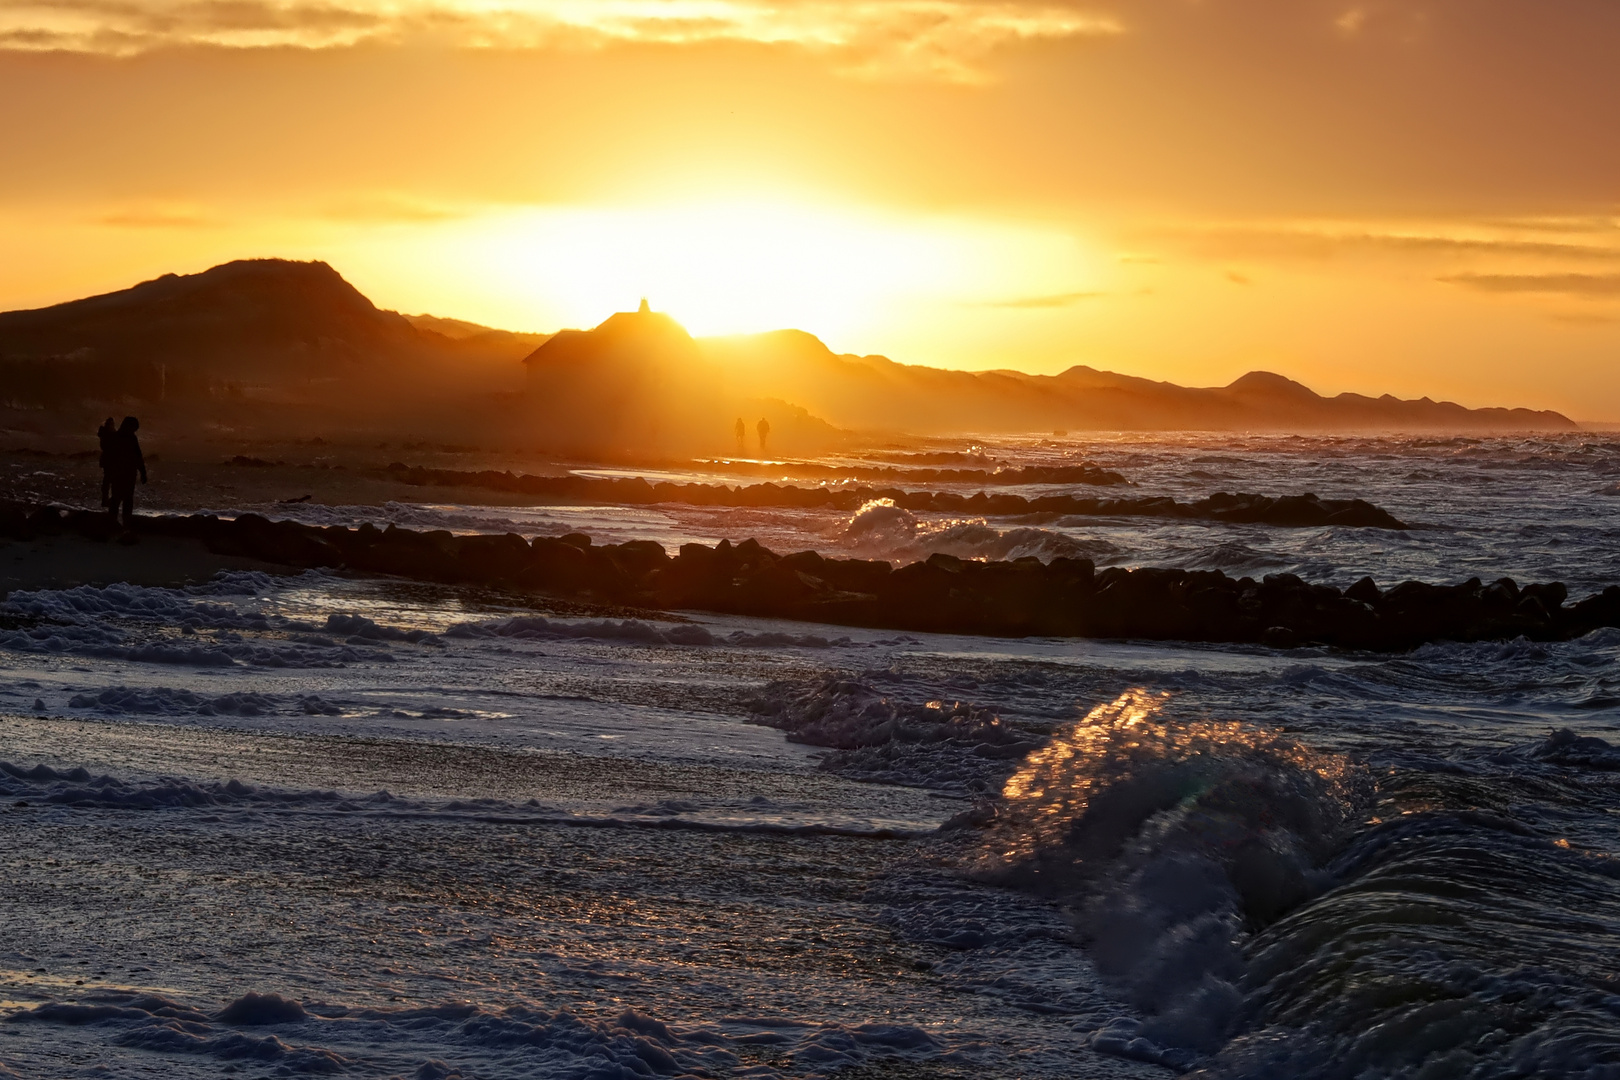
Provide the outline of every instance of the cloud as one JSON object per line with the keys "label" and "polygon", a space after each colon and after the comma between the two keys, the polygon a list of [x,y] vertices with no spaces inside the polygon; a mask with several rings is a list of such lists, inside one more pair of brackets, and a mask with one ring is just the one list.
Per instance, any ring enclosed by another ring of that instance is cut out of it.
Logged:
{"label": "cloud", "polygon": [[1369,13],[1365,7],[1353,7],[1344,11],[1334,20],[1334,24],[1338,31],[1346,36],[1355,36],[1360,32],[1366,23]]}
{"label": "cloud", "polygon": [[1603,298],[1620,296],[1620,273],[1600,274],[1578,273],[1512,274],[1462,273],[1438,278],[1442,282],[1484,292],[1502,294],[1535,294],[1558,295],[1583,298]]}
{"label": "cloud", "polygon": [[1094,291],[1076,291],[1063,293],[1010,299],[1009,300],[980,302],[969,306],[1002,309],[1020,309],[1027,310],[1064,308],[1083,301],[1104,297],[1105,293]]}
{"label": "cloud", "polygon": [[731,42],[797,46],[830,56],[842,72],[865,77],[912,76],[959,81],[982,80],[981,60],[997,48],[1022,41],[1116,35],[1124,30],[1118,20],[1061,3],[1032,0],[12,0],[0,7],[0,49],[70,51],[124,55],[175,47],[286,48],[320,49],[374,43],[439,43],[457,47],[514,49],[599,47],[615,43],[693,44]]}
{"label": "cloud", "polygon": [[1252,258],[1325,260],[1346,256],[1388,255],[1503,256],[1553,259],[1580,262],[1620,263],[1620,248],[1596,244],[1469,235],[1448,235],[1438,232],[1235,227],[1218,227],[1185,231],[1179,237],[1198,254],[1215,259]]}
{"label": "cloud", "polygon": [[1564,324],[1579,326],[1600,326],[1605,327],[1620,323],[1620,317],[1611,316],[1588,312],[1563,312],[1550,315],[1552,321]]}
{"label": "cloud", "polygon": [[94,224],[119,228],[144,229],[204,229],[221,227],[225,222],[219,218],[188,208],[138,206],[113,210],[93,218]]}
{"label": "cloud", "polygon": [[1612,235],[1620,233],[1620,219],[1600,216],[1544,216],[1507,218],[1491,223],[1503,229],[1536,233],[1585,234],[1590,235],[1605,234]]}
{"label": "cloud", "polygon": [[373,192],[352,194],[326,203],[321,209],[321,216],[337,221],[372,224],[406,223],[421,224],[448,221],[472,216],[479,211],[473,208],[452,206],[424,201],[406,195]]}

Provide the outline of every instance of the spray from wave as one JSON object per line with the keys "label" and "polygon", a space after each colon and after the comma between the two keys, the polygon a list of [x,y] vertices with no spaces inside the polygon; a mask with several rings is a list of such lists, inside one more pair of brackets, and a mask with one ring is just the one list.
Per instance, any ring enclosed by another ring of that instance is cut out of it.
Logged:
{"label": "spray from wave", "polygon": [[1046,562],[1059,557],[1100,559],[1116,553],[1115,546],[1104,541],[1086,541],[1041,528],[1028,526],[1002,530],[989,525],[984,519],[963,519],[925,520],[886,497],[866,502],[840,530],[837,540],[859,556],[906,563],[922,560],[937,552],[974,560],[1011,560],[1032,556]]}
{"label": "spray from wave", "polygon": [[1031,755],[1006,783],[981,873],[1002,883],[1060,898],[1070,905],[1078,929],[1099,971],[1145,1019],[1124,1019],[1096,1033],[1097,1049],[1182,1068],[1222,1046],[1244,1020],[1245,944],[1252,933],[1324,888],[1323,864],[1343,842],[1357,805],[1355,771],[1340,757],[1314,752],[1276,731],[1238,722],[1169,720],[1162,714],[1168,696],[1134,688],[1101,706]]}
{"label": "spray from wave", "polygon": [[1616,814],[1620,750],[1603,740],[1560,729],[1536,744],[1443,757],[1401,755],[1399,767],[1369,769],[1298,743],[1280,731],[1246,723],[1173,717],[1166,696],[1132,688],[1031,753],[1006,783],[976,871],[994,881],[1060,899],[1097,969],[1131,1011],[1093,1031],[1091,1045],[1100,1051],[1216,1078],[1320,1077],[1329,1080],[1568,1077],[1611,1080],[1620,1057],[1620,993],[1608,957],[1620,942],[1619,868],[1603,845],[1611,830],[1572,836],[1594,806]]}

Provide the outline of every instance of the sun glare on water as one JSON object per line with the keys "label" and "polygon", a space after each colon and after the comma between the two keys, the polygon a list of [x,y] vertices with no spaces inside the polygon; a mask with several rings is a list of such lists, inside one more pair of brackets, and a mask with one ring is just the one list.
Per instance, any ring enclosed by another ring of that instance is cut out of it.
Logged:
{"label": "sun glare on water", "polygon": [[792,326],[856,347],[863,335],[907,312],[920,319],[931,309],[997,299],[1011,290],[1049,291],[1095,274],[1094,265],[1071,236],[1025,227],[967,219],[909,217],[798,202],[758,199],[634,207],[569,207],[508,209],[411,228],[380,244],[374,236],[343,257],[356,274],[409,310],[431,310],[517,330],[591,326],[647,296],[655,309],[669,312],[695,335],[739,334]]}

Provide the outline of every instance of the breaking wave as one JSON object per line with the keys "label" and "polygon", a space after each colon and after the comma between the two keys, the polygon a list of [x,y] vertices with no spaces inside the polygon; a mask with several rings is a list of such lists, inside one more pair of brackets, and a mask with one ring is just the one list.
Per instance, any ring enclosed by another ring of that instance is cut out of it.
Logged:
{"label": "breaking wave", "polygon": [[727,634],[717,634],[698,624],[676,624],[662,627],[637,619],[569,621],[549,619],[543,616],[517,616],[493,621],[457,623],[446,630],[444,636],[450,638],[506,638],[524,640],[592,639],[606,641],[625,641],[657,646],[737,647],[744,648],[799,647],[824,649],[851,645],[851,639],[846,636],[831,638],[815,634],[794,634],[772,631],[754,632],[738,630]]}
{"label": "breaking wave", "polygon": [[785,731],[789,740],[829,748],[821,763],[825,769],[864,780],[978,793],[987,792],[1016,761],[1040,745],[1040,736],[1005,721],[989,709],[958,701],[906,702],[859,681],[827,675],[805,682],[781,679],[770,683],[749,702],[755,722]]}
{"label": "breaking wave", "polygon": [[1062,901],[1096,966],[1131,1010],[1092,1033],[1094,1049],[1216,1078],[1324,1077],[1333,1080],[1435,1077],[1613,1077],[1620,1054],[1620,1000],[1612,971],[1592,961],[1620,947],[1620,868],[1606,852],[1565,834],[1593,804],[1620,811],[1620,750],[1600,739],[1558,731],[1537,743],[1457,761],[1408,761],[1403,767],[1370,770],[1345,757],[1311,750],[1279,731],[1247,723],[1169,718],[1164,696],[1132,688],[1031,754],[1007,781],[976,872],[1004,884]]}
{"label": "breaking wave", "polygon": [[10,1014],[13,1023],[103,1028],[113,1046],[215,1059],[230,1073],[246,1065],[286,1075],[345,1073],[360,1068],[379,1050],[414,1053],[422,1060],[412,1074],[420,1080],[447,1080],[467,1074],[447,1064],[440,1055],[506,1071],[504,1058],[521,1050],[523,1067],[534,1074],[579,1080],[601,1080],[629,1076],[690,1076],[732,1071],[740,1063],[721,1032],[711,1029],[677,1029],[630,1009],[611,1020],[590,1020],[564,1011],[550,1012],[517,1006],[491,1010],[464,1003],[392,1010],[321,1006],[314,1011],[276,993],[248,992],[214,1013],[157,994],[104,990],[75,1003],[51,1002]]}
{"label": "breaking wave", "polygon": [[385,789],[364,795],[328,790],[285,788],[245,783],[237,779],[220,782],[169,776],[147,779],[93,773],[84,767],[58,769],[41,763],[27,768],[0,759],[0,797],[11,801],[15,807],[42,806],[105,810],[183,811],[189,809],[293,816],[314,814],[377,819],[454,819],[497,824],[807,836],[828,835],[889,839],[913,838],[931,831],[916,824],[812,813],[761,798],[748,800],[666,801],[654,804],[613,807],[601,812],[576,812],[530,799],[521,803],[486,797],[452,799],[396,796]]}
{"label": "breaking wave", "polygon": [[837,540],[845,547],[862,557],[905,563],[923,560],[936,552],[966,559],[1006,561],[1030,556],[1046,561],[1059,557],[1105,559],[1119,550],[1107,541],[1083,540],[1038,527],[1018,527],[1000,531],[982,519],[951,519],[928,522],[884,497],[864,504],[842,528]]}
{"label": "breaking wave", "polygon": [[[321,579],[317,573],[279,580],[261,573],[223,573],[207,584],[180,588],[148,587],[124,584],[13,592],[0,604],[0,649],[26,653],[61,654],[203,668],[227,668],[243,665],[271,668],[331,668],[366,661],[392,662],[394,656],[379,646],[384,642],[424,642],[434,636],[425,632],[394,632],[360,616],[330,615],[324,627],[258,609],[256,599],[294,583]],[[347,635],[343,643],[325,634]]]}

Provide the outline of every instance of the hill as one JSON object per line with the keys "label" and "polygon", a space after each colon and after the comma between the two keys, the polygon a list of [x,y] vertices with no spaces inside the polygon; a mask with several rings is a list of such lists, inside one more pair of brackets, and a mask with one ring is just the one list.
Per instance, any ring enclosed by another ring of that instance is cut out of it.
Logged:
{"label": "hill", "polygon": [[1070,430],[1442,431],[1570,430],[1579,426],[1560,413],[1516,408],[1469,409],[1455,403],[1347,394],[1327,398],[1292,380],[1269,372],[1252,372],[1224,387],[1196,388],[1077,366],[1051,377],[1004,370],[965,372],[899,364],[883,356],[836,355],[811,334],[797,330],[705,341],[706,352],[722,364],[734,386],[753,393],[769,392],[797,403],[838,426],[868,430],[903,430],[917,434]]}
{"label": "hill", "polygon": [[551,338],[550,334],[501,330],[462,320],[435,316],[428,314],[403,316],[417,329],[435,333],[452,340],[496,347],[520,357]]}
{"label": "hill", "polygon": [[381,310],[325,263],[265,259],[230,262],[194,275],[167,274],[124,290],[33,310],[0,313],[0,375],[11,403],[47,407],[82,400],[184,403],[244,399],[310,404],[357,385],[390,398],[447,381],[469,389],[511,387],[513,361],[533,347],[534,338],[500,332],[452,336],[419,326],[395,312]]}
{"label": "hill", "polygon": [[1454,403],[1342,394],[1329,399],[1279,375],[1255,371],[1225,387],[1191,388],[1077,366],[1052,377],[1009,371],[951,371],[897,363],[883,356],[836,355],[811,334],[793,330],[696,340],[671,317],[645,309],[615,314],[593,329],[521,335],[454,320],[381,310],[325,263],[265,259],[230,262],[195,275],[168,275],[119,291],[34,310],[0,313],[0,425],[15,430],[78,430],[88,418],[137,409],[174,430],[222,429],[240,434],[401,436],[530,448],[607,458],[657,458],[736,451],[734,424],[744,419],[748,451],[757,452],[757,420],[768,420],[772,453],[806,455],[840,444],[850,431],[923,435],[1099,430],[1572,430],[1576,425],[1557,413],[1515,409],[1467,409]]}
{"label": "hill", "polygon": [[640,311],[616,313],[592,330],[561,330],[526,357],[528,396],[536,426],[555,447],[577,453],[615,457],[660,457],[675,453],[725,453],[737,450],[733,425],[743,418],[747,446],[757,448],[757,421],[764,418],[770,426],[770,450],[799,456],[823,452],[843,441],[842,433],[795,402],[783,400],[770,380],[738,381],[707,347],[666,314],[650,311],[644,302]]}

